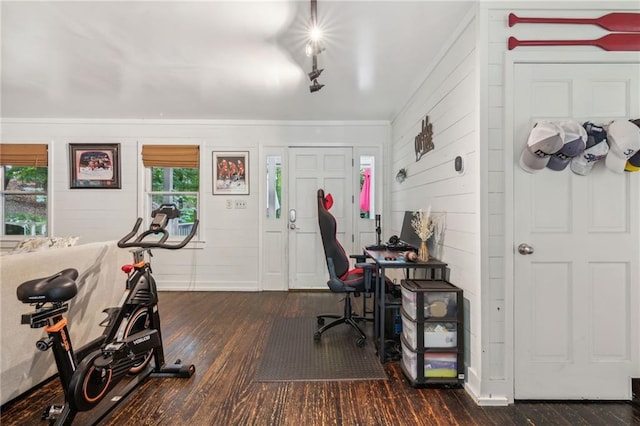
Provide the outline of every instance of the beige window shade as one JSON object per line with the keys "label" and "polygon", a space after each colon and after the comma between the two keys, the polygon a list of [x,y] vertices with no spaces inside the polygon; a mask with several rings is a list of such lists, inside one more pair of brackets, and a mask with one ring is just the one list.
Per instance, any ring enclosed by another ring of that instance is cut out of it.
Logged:
{"label": "beige window shade", "polygon": [[10,144],[4,143],[0,145],[0,165],[27,166],[32,166],[43,167],[48,166],[48,157],[47,152],[48,148],[48,144]]}
{"label": "beige window shade", "polygon": [[195,145],[142,145],[142,156],[144,167],[171,167],[194,168],[199,168],[199,146]]}

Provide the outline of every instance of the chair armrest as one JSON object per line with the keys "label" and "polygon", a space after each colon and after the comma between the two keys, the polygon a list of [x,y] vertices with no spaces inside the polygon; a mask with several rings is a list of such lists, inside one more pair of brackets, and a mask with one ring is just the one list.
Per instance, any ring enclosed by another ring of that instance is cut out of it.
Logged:
{"label": "chair armrest", "polygon": [[350,258],[355,259],[357,263],[365,262],[367,257],[367,255],[363,253],[361,254],[353,254],[349,255]]}
{"label": "chair armrest", "polygon": [[374,292],[373,285],[373,280],[374,272],[377,267],[375,263],[367,262],[363,262],[361,263],[356,263],[354,267],[363,269],[364,273],[365,283],[365,293],[369,293]]}

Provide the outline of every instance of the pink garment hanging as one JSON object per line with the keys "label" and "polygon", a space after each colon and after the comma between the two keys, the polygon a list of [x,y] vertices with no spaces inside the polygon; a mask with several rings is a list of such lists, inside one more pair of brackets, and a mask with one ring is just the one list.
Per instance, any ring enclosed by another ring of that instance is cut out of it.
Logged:
{"label": "pink garment hanging", "polygon": [[364,174],[364,178],[361,192],[360,197],[360,207],[361,211],[366,212],[370,211],[370,168],[365,168],[363,172]]}

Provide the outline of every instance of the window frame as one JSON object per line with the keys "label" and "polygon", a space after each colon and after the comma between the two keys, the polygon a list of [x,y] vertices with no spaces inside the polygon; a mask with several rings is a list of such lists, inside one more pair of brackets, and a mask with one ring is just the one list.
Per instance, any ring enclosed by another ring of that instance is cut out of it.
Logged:
{"label": "window frame", "polygon": [[[46,237],[53,234],[52,209],[53,194],[51,190],[52,181],[52,170],[50,158],[50,144],[39,142],[35,143],[0,143],[0,146],[11,149],[3,153],[0,163],[0,219],[2,226],[0,230],[0,241],[7,241],[11,242],[20,241],[27,238],[40,237]],[[7,195],[44,195],[46,198],[46,232],[42,234],[6,234],[5,223],[7,217],[5,205]],[[35,191],[31,192],[21,191],[9,191],[5,190],[5,166],[20,167],[46,167],[46,184],[43,191]],[[18,150],[27,150],[24,154]],[[15,165],[9,159],[15,159]]]}
{"label": "window frame", "polygon": [[[140,189],[139,216],[143,218],[143,225],[147,230],[152,220],[151,216],[152,208],[152,199],[154,195],[189,195],[197,197],[197,218],[199,222],[197,233],[187,246],[188,247],[204,248],[203,222],[202,218],[205,217],[204,211],[203,194],[204,175],[202,166],[203,162],[203,153],[202,144],[191,141],[183,141],[182,144],[187,145],[197,145],[199,150],[199,158],[198,175],[199,183],[197,191],[181,191],[177,192],[161,191],[153,191],[152,172],[152,167],[161,168],[188,168],[186,167],[145,166],[142,156],[143,145],[181,145],[180,141],[174,140],[170,143],[163,144],[152,141],[138,141],[139,162],[140,164],[139,174],[141,183]],[[170,241],[181,240],[185,236],[171,236]]]}

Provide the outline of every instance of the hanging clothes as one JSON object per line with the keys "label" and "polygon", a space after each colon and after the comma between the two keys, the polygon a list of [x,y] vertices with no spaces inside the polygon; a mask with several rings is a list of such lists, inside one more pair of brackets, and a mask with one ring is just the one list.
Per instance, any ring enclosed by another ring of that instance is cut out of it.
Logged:
{"label": "hanging clothes", "polygon": [[364,177],[360,197],[360,207],[361,211],[366,212],[370,212],[370,168],[365,168],[363,171]]}

